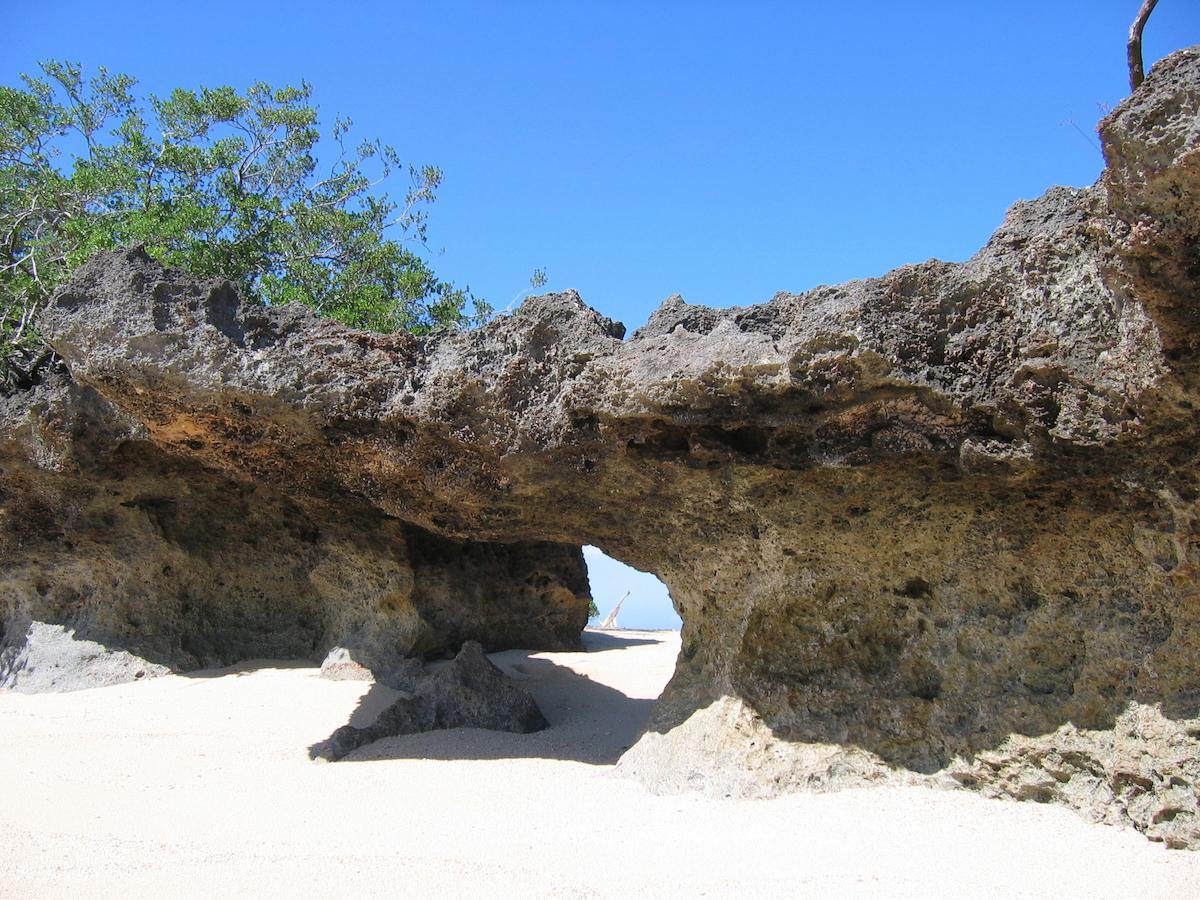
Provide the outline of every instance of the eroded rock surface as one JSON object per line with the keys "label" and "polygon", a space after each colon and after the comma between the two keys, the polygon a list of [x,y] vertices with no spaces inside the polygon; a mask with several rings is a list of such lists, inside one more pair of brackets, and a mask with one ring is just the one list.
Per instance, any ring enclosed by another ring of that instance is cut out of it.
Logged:
{"label": "eroded rock surface", "polygon": [[[91,389],[58,373],[37,388],[0,402],[0,686],[63,690],[112,683],[123,671],[130,679],[170,669],[183,672],[256,659],[321,659],[334,647],[387,682],[404,681],[408,659],[454,655],[465,640],[481,640],[490,651],[517,647],[572,649],[578,646],[588,604],[586,571],[579,548],[538,542],[493,543],[447,539],[391,517],[350,493],[293,495],[230,468],[222,471],[151,441],[144,427]],[[46,642],[65,628],[80,645],[67,636]]]}
{"label": "eroded rock surface", "polygon": [[10,619],[7,628],[16,632],[15,638],[0,651],[0,683],[10,689],[25,693],[61,692],[113,685],[169,674],[167,666],[151,663],[128,652],[75,636],[73,632],[61,626],[32,620],[23,629],[17,621]]}
{"label": "eroded rock surface", "polygon": [[545,729],[548,724],[532,696],[508,678],[488,660],[478,642],[468,641],[451,662],[423,678],[407,696],[402,696],[382,711],[373,723],[364,727],[342,726],[327,739],[310,748],[311,758],[336,761],[365,745],[387,737],[460,727],[519,733],[530,733]]}
{"label": "eroded rock surface", "polygon": [[[964,264],[929,261],[874,279],[779,296],[761,306],[711,311],[672,297],[633,338],[570,294],[546,295],[474,332],[421,337],[358,334],[298,308],[266,309],[242,304],[230,287],[187,280],[135,252],[95,258],[57,298],[42,327],[70,370],[75,399],[59,416],[94,403],[134,436],[101,443],[134,457],[132,473],[161,458],[253,492],[239,516],[286,522],[289,505],[326,508],[337,547],[352,547],[378,523],[436,546],[490,546],[503,542],[589,543],[664,580],[686,625],[680,663],[639,752],[687,769],[639,766],[651,781],[745,783],[745,765],[764,765],[776,790],[904,777],[960,784],[986,793],[1067,803],[1095,818],[1130,824],[1176,847],[1200,842],[1200,593],[1197,589],[1198,305],[1200,270],[1200,51],[1192,48],[1158,64],[1137,93],[1102,124],[1109,169],[1095,188],[1059,189],[1015,206],[986,247]],[[269,572],[233,539],[212,539],[223,566]],[[59,551],[64,567],[113,550],[104,535]],[[349,549],[326,568],[330,584],[362,565]],[[58,526],[66,542],[88,532],[75,520]],[[298,630],[306,620],[290,607],[279,616]],[[39,520],[36,505],[7,524]],[[769,739],[769,759],[749,746]]]}

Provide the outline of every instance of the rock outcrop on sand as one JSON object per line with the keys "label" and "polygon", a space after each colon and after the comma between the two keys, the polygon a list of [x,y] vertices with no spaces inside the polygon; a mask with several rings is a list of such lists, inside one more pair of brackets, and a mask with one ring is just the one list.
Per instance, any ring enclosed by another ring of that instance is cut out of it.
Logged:
{"label": "rock outcrop on sand", "polygon": [[[965,263],[925,262],[873,279],[778,296],[765,305],[712,311],[672,297],[633,338],[571,293],[542,296],[477,331],[421,337],[358,334],[301,309],[247,306],[228,286],[185,279],[135,251],[97,257],[58,295],[41,326],[69,370],[4,406],[3,602],[28,618],[96,623],[90,637],[139,635],[138,654],[165,661],[321,652],[357,633],[376,656],[444,650],[465,639],[567,641],[584,590],[576,548],[586,542],[665,580],[685,624],[683,651],[649,733],[622,764],[658,784],[693,783],[754,793],[902,778],[935,779],[998,795],[1066,803],[1097,819],[1130,824],[1175,847],[1200,844],[1200,592],[1197,588],[1200,398],[1200,49],[1168,57],[1101,126],[1109,168],[1094,188],[1058,189],[1014,207],[986,247]],[[432,578],[438,601],[416,600]]]}
{"label": "rock outcrop on sand", "polygon": [[542,730],[549,726],[532,696],[508,678],[488,660],[478,642],[468,641],[452,661],[425,677],[405,696],[400,697],[382,711],[373,723],[365,727],[345,726],[338,729],[326,740],[312,746],[309,753],[312,758],[336,761],[362,746],[387,737],[460,727],[476,728],[525,734]]}
{"label": "rock outcrop on sand", "polygon": [[466,640],[479,640],[488,650],[522,647],[576,649],[588,612],[587,576],[580,548],[537,541],[496,543],[451,540],[385,514],[350,491],[289,492],[285,472],[279,488],[236,469],[214,467],[157,442],[135,418],[65,373],[55,373],[37,387],[0,401],[0,685],[26,691],[74,689],[163,673],[221,666],[254,658],[322,660],[334,650],[347,668],[366,665],[381,681],[405,683],[415,670],[411,660],[454,655]]}

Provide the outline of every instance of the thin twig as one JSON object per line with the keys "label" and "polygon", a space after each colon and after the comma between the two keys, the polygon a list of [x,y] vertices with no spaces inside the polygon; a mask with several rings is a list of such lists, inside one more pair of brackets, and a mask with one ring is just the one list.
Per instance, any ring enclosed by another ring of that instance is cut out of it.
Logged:
{"label": "thin twig", "polygon": [[1072,119],[1066,119],[1061,124],[1069,125],[1075,130],[1099,152],[1103,155],[1103,152],[1100,146],[1094,139],[1081,129],[1079,125]]}

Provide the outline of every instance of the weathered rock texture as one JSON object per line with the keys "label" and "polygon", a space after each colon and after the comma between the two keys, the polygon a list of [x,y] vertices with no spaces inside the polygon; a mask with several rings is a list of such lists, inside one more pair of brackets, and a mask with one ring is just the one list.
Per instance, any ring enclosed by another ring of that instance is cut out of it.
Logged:
{"label": "weathered rock texture", "polygon": [[[78,637],[64,626],[31,620],[24,632],[18,631],[0,652],[0,683],[11,689],[27,693],[58,692],[113,685],[166,674],[170,671],[166,666],[151,663],[128,652]],[[10,621],[9,627],[17,623]]]}
{"label": "weathered rock texture", "polygon": [[[758,766],[775,789],[932,775],[989,793],[1067,803],[1096,818],[1129,823],[1177,847],[1200,842],[1200,593],[1197,588],[1200,217],[1200,50],[1165,59],[1102,127],[1109,167],[1100,184],[1017,204],[987,246],[962,265],[930,261],[874,279],[779,296],[763,306],[712,311],[671,298],[632,339],[569,293],[544,296],[477,331],[424,338],[357,334],[302,310],[248,307],[227,287],[184,280],[135,252],[97,257],[57,299],[42,325],[74,379],[55,414],[27,404],[37,421],[73,422],[90,415],[105,424],[93,443],[127,479],[192,484],[175,471],[205,472],[209,487],[184,495],[122,487],[121,503],[95,501],[123,522],[114,532],[87,517],[90,504],[6,481],[7,535],[33,526],[57,556],[5,546],[35,586],[34,566],[59,567],[47,583],[66,590],[77,567],[125,583],[106,563],[139,534],[182,534],[215,571],[245,573],[226,606],[180,607],[179,622],[205,614],[227,642],[260,632],[264,608],[297,646],[312,646],[331,591],[366,597],[387,581],[378,560],[398,556],[437,559],[435,548],[474,542],[590,543],[664,579],[685,622],[684,651],[649,734],[626,761],[655,780],[745,785],[744,765]],[[292,567],[314,508],[322,508],[323,566]],[[24,443],[43,485],[63,449]],[[125,593],[107,586],[104,617],[128,617]],[[174,589],[178,577],[149,571],[148,595]],[[265,527],[293,542],[245,541]],[[644,764],[649,757],[673,761],[674,772]],[[78,517],[50,526],[61,507]],[[97,602],[78,592],[57,602]],[[238,601],[251,586],[264,600]]]}
{"label": "weathered rock texture", "polygon": [[468,641],[452,661],[415,684],[410,694],[399,698],[381,712],[373,723],[365,727],[342,726],[326,740],[312,746],[309,753],[312,758],[336,761],[362,746],[387,737],[444,729],[463,727],[520,733],[542,731],[548,724],[532,696],[508,678],[488,660],[478,642]]}
{"label": "weathered rock texture", "polygon": [[[175,670],[186,671],[259,658],[322,658],[333,647],[390,683],[420,670],[404,666],[405,658],[453,655],[465,640],[478,640],[488,648],[577,648],[588,604],[586,571],[579,548],[541,542],[493,543],[447,539],[386,515],[351,492],[292,494],[233,469],[219,470],[151,440],[146,428],[91,389],[61,374],[31,391],[0,400],[0,683],[18,690],[76,689]],[[120,652],[114,657],[96,651],[96,643]]]}

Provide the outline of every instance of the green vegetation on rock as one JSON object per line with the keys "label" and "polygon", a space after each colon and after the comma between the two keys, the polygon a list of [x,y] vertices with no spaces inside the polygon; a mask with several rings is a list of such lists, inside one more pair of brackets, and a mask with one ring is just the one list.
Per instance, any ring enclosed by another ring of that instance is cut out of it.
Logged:
{"label": "green vegetation on rock", "polygon": [[[36,332],[35,316],[55,288],[95,251],[141,243],[157,260],[196,275],[230,279],[249,296],[268,304],[302,302],[351,326],[383,332],[467,326],[481,319],[490,309],[467,291],[440,279],[411,247],[425,244],[427,206],[434,198],[443,174],[433,166],[408,167],[411,184],[401,200],[380,189],[402,167],[395,150],[379,141],[349,142],[350,119],[338,118],[323,136],[309,85],[275,88],[259,82],[242,93],[230,87],[176,89],[167,97],[138,98],[133,78],[101,70],[89,79],[75,63],[47,62],[40,77],[22,76],[24,88],[0,87],[0,383],[20,383],[49,357]],[[318,151],[334,159],[331,164],[319,164]]]}

